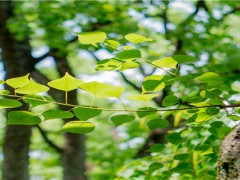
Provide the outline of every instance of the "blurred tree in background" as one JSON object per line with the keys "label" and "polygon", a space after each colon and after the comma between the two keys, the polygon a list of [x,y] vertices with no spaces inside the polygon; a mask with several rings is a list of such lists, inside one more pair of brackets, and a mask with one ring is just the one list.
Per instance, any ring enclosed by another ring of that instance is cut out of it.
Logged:
{"label": "blurred tree in background", "polygon": [[[238,31],[240,4],[236,1],[150,1],[120,1],[67,1],[0,1],[0,39],[2,74],[3,78],[7,79],[28,74],[39,83],[46,84],[51,80],[61,77],[67,72],[72,75],[84,80],[95,80],[125,86],[128,94],[135,92],[141,92],[141,84],[146,76],[160,74],[159,70],[148,66],[140,65],[138,68],[121,72],[102,72],[94,71],[95,64],[101,60],[112,57],[112,50],[101,46],[97,47],[79,44],[76,33],[95,31],[105,31],[111,38],[129,46],[124,39],[124,35],[131,33],[138,33],[154,39],[154,42],[139,44],[136,48],[141,48],[145,59],[152,60],[177,54],[190,55],[199,60],[194,64],[179,66],[178,74],[185,77],[190,74],[199,75],[208,72],[214,72],[220,75],[224,83],[216,92],[223,99],[234,99],[239,98],[240,50],[240,37]],[[221,141],[236,123],[229,119],[226,115],[214,116],[206,122],[198,124],[184,124],[194,121],[181,111],[161,113],[162,118],[168,120],[159,128],[152,128],[148,124],[150,119],[146,117],[116,128],[108,119],[109,113],[103,114],[95,120],[98,126],[95,131],[85,136],[71,133],[59,134],[59,127],[68,120],[61,121],[57,120],[46,121],[37,126],[4,126],[6,119],[4,111],[1,111],[1,143],[3,147],[0,156],[2,164],[2,180],[53,179],[75,180],[90,179],[98,180],[111,179],[215,179],[218,154]],[[175,82],[160,92],[161,96],[152,100],[151,106],[162,107],[162,102],[165,97],[172,94],[177,94],[182,105],[188,105],[192,102],[197,103],[202,98],[199,94],[203,88],[194,86],[185,79],[181,83]],[[89,104],[91,98],[86,94],[76,91],[71,91],[69,98],[69,104]],[[169,133],[181,133],[184,138],[184,143],[177,146],[167,142],[165,136]],[[50,89],[49,94],[55,101],[64,102],[65,94]],[[100,106],[118,108],[114,100],[108,101],[104,99],[98,102]],[[125,104],[129,107],[135,107],[140,104],[126,99]],[[227,86],[235,90],[232,94],[226,92]],[[217,98],[212,98],[212,104],[218,104]],[[27,110],[27,106],[22,106],[22,110]],[[59,106],[63,111],[68,109]]]}

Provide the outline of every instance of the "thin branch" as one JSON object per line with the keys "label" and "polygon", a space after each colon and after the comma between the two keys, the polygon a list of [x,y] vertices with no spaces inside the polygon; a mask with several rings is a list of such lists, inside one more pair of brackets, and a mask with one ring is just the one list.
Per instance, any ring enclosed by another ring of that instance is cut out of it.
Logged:
{"label": "thin branch", "polygon": [[57,152],[62,153],[63,150],[51,141],[47,136],[46,132],[38,125],[34,126],[38,129],[43,138],[49,146],[56,150]]}

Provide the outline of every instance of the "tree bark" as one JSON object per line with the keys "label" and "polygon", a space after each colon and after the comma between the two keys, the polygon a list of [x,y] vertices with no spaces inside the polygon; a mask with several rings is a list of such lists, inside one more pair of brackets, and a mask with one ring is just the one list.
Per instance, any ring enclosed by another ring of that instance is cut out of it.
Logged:
{"label": "tree bark", "polygon": [[[0,1],[0,46],[2,50],[2,59],[6,73],[5,79],[8,79],[14,77],[25,75],[30,72],[34,68],[33,63],[31,55],[31,49],[28,40],[26,39],[22,41],[17,41],[10,32],[7,27],[7,23],[8,19],[12,17],[12,1]],[[3,152],[4,157],[2,169],[2,180],[29,180],[28,165],[28,156],[30,140],[31,132],[31,126],[16,126],[12,125],[6,127],[6,131],[4,139]],[[21,107],[20,110],[26,109],[26,107]],[[10,87],[5,87],[9,90],[10,90]]]}
{"label": "tree bark", "polygon": [[218,161],[218,180],[239,180],[240,178],[240,126],[238,126],[231,132],[230,132],[222,142],[221,146],[220,147],[220,153]]}

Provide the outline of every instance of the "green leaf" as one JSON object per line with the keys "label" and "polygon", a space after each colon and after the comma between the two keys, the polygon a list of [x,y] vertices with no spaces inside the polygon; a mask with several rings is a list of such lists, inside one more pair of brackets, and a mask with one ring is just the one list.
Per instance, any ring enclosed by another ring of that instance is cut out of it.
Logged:
{"label": "green leaf", "polygon": [[104,43],[105,46],[110,49],[115,50],[120,46],[120,43],[118,41],[112,40],[106,40]]}
{"label": "green leaf", "polygon": [[188,55],[174,55],[171,57],[179,63],[191,63],[196,61],[197,60],[193,57]]}
{"label": "green leaf", "polygon": [[201,145],[195,148],[195,152],[199,155],[203,155],[212,154],[213,153],[213,149],[211,145],[208,145],[204,144],[206,145]]}
{"label": "green leaf", "polygon": [[49,82],[48,85],[53,88],[63,91],[70,91],[78,88],[78,87],[82,82],[83,84],[83,81],[73,77],[66,72],[64,76],[63,77]]}
{"label": "green leaf", "polygon": [[189,154],[185,153],[181,154],[179,154],[175,155],[173,159],[176,160],[182,161],[186,161],[190,156]]}
{"label": "green leaf", "polygon": [[155,162],[151,164],[150,165],[148,170],[151,172],[153,172],[163,167],[163,165],[164,164]]}
{"label": "green leaf", "polygon": [[25,111],[12,111],[8,113],[8,118],[7,125],[35,125],[41,123],[41,119],[37,116],[31,112]]}
{"label": "green leaf", "polygon": [[183,142],[183,138],[181,137],[179,133],[174,133],[176,132],[169,134],[165,136],[165,138],[168,142],[173,144],[176,145],[177,145]]}
{"label": "green leaf", "polygon": [[63,127],[61,131],[62,132],[67,132],[74,133],[83,134],[91,132],[95,129],[95,125],[93,123],[85,121],[71,121],[67,123],[63,126]]}
{"label": "green leaf", "polygon": [[147,124],[148,128],[150,129],[161,128],[165,128],[169,126],[169,122],[167,120],[163,119],[154,119],[150,120]]}
{"label": "green leaf", "polygon": [[4,80],[0,80],[0,84],[4,84],[6,82]]}
{"label": "green leaf", "polygon": [[240,120],[240,116],[234,115],[228,115],[227,117],[232,120],[237,121],[239,121]]}
{"label": "green leaf", "polygon": [[150,107],[141,107],[143,108],[139,108],[137,113],[140,119],[141,118],[142,118],[153,114],[157,112],[157,109]]}
{"label": "green leaf", "polygon": [[27,75],[19,77],[13,78],[6,80],[6,83],[10,86],[16,89],[17,88],[21,87],[29,83],[29,74],[27,74]]}
{"label": "green leaf", "polygon": [[209,107],[206,109],[206,113],[209,115],[215,115],[219,113],[220,109],[218,108],[213,107]]}
{"label": "green leaf", "polygon": [[155,144],[154,144],[150,147],[149,151],[152,152],[161,152],[164,148],[165,146],[163,144],[157,143]]}
{"label": "green leaf", "polygon": [[80,84],[79,86],[81,89],[91,93],[98,97],[119,97],[121,95],[125,88],[120,86],[113,86],[109,84],[92,81],[94,82],[89,82]]}
{"label": "green leaf", "polygon": [[114,126],[119,126],[123,124],[134,120],[135,118],[135,116],[126,114],[122,114],[118,115],[111,117],[111,121],[116,125]]}
{"label": "green leaf", "polygon": [[171,106],[176,104],[180,101],[179,100],[176,96],[172,95],[170,95],[166,96],[163,100],[162,105],[165,107]]}
{"label": "green leaf", "polygon": [[0,95],[5,95],[10,94],[10,91],[6,90],[0,90]]}
{"label": "green leaf", "polygon": [[78,38],[80,42],[80,43],[85,44],[92,44],[101,43],[105,41],[107,37],[106,34],[107,33],[101,32],[86,32],[84,33],[78,34]]}
{"label": "green leaf", "polygon": [[22,103],[16,100],[12,99],[0,99],[0,109],[9,108],[14,108],[22,106]]}
{"label": "green leaf", "polygon": [[202,122],[210,120],[212,116],[211,116],[204,112],[199,112],[201,113],[198,113],[192,116],[192,117],[194,121],[200,123],[198,122]]}
{"label": "green leaf", "polygon": [[122,60],[133,60],[137,58],[141,58],[141,53],[140,51],[136,49],[131,49],[133,50],[127,50],[120,52],[116,54],[116,57]]}
{"label": "green leaf", "polygon": [[222,83],[222,81],[220,75],[216,73],[212,72],[209,72],[205,73],[202,75],[194,79],[198,82],[203,83],[204,83],[210,86],[218,85]]}
{"label": "green leaf", "polygon": [[120,70],[121,72],[125,70],[139,67],[140,64],[137,62],[130,61],[130,62],[123,63],[121,69]]}
{"label": "green leaf", "polygon": [[128,99],[132,100],[143,101],[145,102],[150,100],[153,99],[153,98],[158,96],[158,94],[140,94],[136,95],[133,95],[128,97]]}
{"label": "green leaf", "polygon": [[52,101],[53,101],[49,96],[45,96],[31,95],[26,95],[23,97],[23,101],[27,103],[31,104],[32,107],[35,107],[40,105],[47,104]]}
{"label": "green leaf", "polygon": [[63,119],[68,119],[74,117],[74,116],[71,112],[59,110],[48,110],[43,113],[41,114],[44,116],[44,120],[54,119],[58,118]]}
{"label": "green leaf", "polygon": [[97,116],[101,114],[102,110],[95,106],[91,107],[87,107],[87,106],[85,107],[78,107],[73,109],[73,111],[76,117],[80,119],[81,120],[85,121],[89,119]]}
{"label": "green leaf", "polygon": [[31,79],[30,79],[29,83],[24,86],[21,87],[16,90],[15,92],[21,94],[27,94],[31,95],[41,93],[46,92],[50,89],[48,87],[35,82]]}
{"label": "green leaf", "polygon": [[143,93],[148,92],[154,92],[159,91],[165,88],[165,84],[161,81],[157,80],[147,80],[145,81],[144,81],[142,85]]}
{"label": "green leaf", "polygon": [[130,34],[125,35],[125,39],[129,40],[128,41],[133,43],[136,44],[149,41],[154,41],[152,39],[148,38],[147,38],[144,36],[134,33],[130,33]]}
{"label": "green leaf", "polygon": [[155,60],[151,63],[155,66],[161,68],[169,68],[176,69],[178,62],[176,61],[171,57],[166,57],[164,58],[159,60]]}
{"label": "green leaf", "polygon": [[116,59],[112,58],[113,59],[107,59],[99,61],[96,65],[95,70],[100,71],[100,70],[107,71],[111,71],[118,70],[122,68],[122,62],[121,62]]}

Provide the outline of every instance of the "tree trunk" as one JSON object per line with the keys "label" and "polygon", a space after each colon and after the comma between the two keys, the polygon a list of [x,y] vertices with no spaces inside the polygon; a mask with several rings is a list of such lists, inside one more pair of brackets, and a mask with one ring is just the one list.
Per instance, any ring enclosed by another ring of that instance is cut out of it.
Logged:
{"label": "tree trunk", "polygon": [[218,163],[218,180],[239,180],[240,178],[240,126],[237,126],[233,131],[229,133],[223,141],[220,148],[220,153]]}
{"label": "tree trunk", "polygon": [[[63,149],[62,155],[63,177],[64,180],[86,180],[87,178],[85,174],[86,169],[85,168],[86,151],[85,148],[85,136],[83,135],[76,134],[70,133],[66,133],[64,134],[65,138],[65,143]],[[74,76],[72,72],[71,67],[69,67],[66,57],[66,55],[59,55],[58,51],[57,50],[53,50],[54,57],[58,71],[62,77],[63,76],[64,76],[67,71],[70,75]],[[74,91],[70,91],[68,94],[68,103],[71,104],[78,104],[77,99],[77,92],[75,89]],[[59,98],[58,101],[63,102],[65,102],[65,95],[63,92],[60,100]],[[69,110],[65,108],[67,107],[60,107],[60,109],[65,110]],[[71,120],[77,120],[75,119],[71,119],[64,122],[66,123]]]}
{"label": "tree trunk", "polygon": [[[25,75],[31,71],[33,67],[33,63],[31,55],[31,49],[28,40],[18,41],[12,35],[7,28],[7,23],[8,19],[12,17],[12,2],[8,1],[0,1],[0,46],[2,50],[2,59],[6,73],[6,79],[19,76]],[[31,126],[7,126],[5,135],[4,140],[3,150],[4,158],[2,170],[2,180],[25,180],[29,179],[28,168],[28,156],[30,140],[31,132]],[[25,109],[21,106],[21,110]],[[8,86],[7,89],[11,89]]]}

